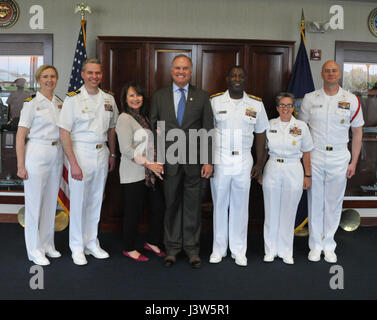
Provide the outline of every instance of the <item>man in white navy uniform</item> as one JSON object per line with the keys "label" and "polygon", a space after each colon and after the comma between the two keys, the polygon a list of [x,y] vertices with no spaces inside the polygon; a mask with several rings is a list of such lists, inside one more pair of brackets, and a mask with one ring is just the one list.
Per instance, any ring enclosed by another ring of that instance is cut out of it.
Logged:
{"label": "man in white navy uniform", "polygon": [[83,63],[81,75],[85,84],[78,90],[68,93],[62,108],[58,124],[60,128],[60,136],[65,154],[69,164],[70,212],[70,223],[69,242],[74,263],[78,265],[85,265],[87,261],[84,254],[90,254],[99,259],[109,258],[109,254],[100,247],[97,237],[103,194],[108,172],[113,170],[115,165],[115,126],[118,115],[118,110],[113,96],[103,91],[98,87],[102,79],[102,72],[100,62],[96,59],[91,58]]}
{"label": "man in white navy uniform", "polygon": [[[218,263],[227,255],[228,241],[230,250],[237,265],[246,266],[248,261],[246,257],[249,207],[249,198],[251,178],[256,178],[261,174],[266,132],[269,126],[268,119],[261,99],[244,93],[246,82],[246,73],[242,67],[235,66],[230,69],[226,78],[228,85],[228,90],[224,93],[213,95],[211,101],[215,124],[215,161],[214,176],[211,180],[211,190],[213,199],[214,211],[213,219],[214,233],[213,249],[210,258],[210,263]],[[253,167],[253,160],[251,152],[255,133],[256,139],[257,164]]]}
{"label": "man in white navy uniform", "polygon": [[[341,74],[339,65],[334,61],[327,61],[322,68],[323,88],[305,95],[298,117],[308,123],[314,143],[314,148],[311,153],[312,175],[312,186],[308,193],[309,239],[309,245],[310,251],[308,257],[309,261],[319,261],[323,250],[327,262],[336,264],[337,258],[335,253],[336,243],[333,238],[340,222],[343,201],[347,180],[355,174],[356,167],[362,144],[362,128],[364,122],[359,100],[355,95],[343,89],[339,85]],[[352,131],[352,154],[348,151],[349,131],[350,126]]]}

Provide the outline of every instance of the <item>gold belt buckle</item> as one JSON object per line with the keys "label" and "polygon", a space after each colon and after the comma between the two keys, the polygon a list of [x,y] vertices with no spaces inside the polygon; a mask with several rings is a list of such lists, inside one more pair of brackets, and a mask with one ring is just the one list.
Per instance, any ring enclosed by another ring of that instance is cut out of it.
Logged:
{"label": "gold belt buckle", "polygon": [[58,141],[53,141],[52,144],[54,146],[58,144]]}
{"label": "gold belt buckle", "polygon": [[284,159],[279,158],[278,157],[277,162],[282,163],[284,163]]}
{"label": "gold belt buckle", "polygon": [[326,151],[332,151],[333,149],[334,148],[330,146],[326,146]]}
{"label": "gold belt buckle", "polygon": [[97,144],[96,147],[96,149],[98,149],[102,148],[102,144]]}

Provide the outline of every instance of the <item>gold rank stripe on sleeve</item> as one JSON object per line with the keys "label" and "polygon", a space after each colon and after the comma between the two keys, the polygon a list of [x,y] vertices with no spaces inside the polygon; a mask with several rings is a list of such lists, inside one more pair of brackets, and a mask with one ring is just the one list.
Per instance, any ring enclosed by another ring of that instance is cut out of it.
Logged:
{"label": "gold rank stripe on sleeve", "polygon": [[249,97],[255,100],[262,101],[262,99],[256,96],[250,95],[252,94],[247,94],[248,96]]}
{"label": "gold rank stripe on sleeve", "polygon": [[224,92],[218,92],[220,93],[216,93],[210,96],[210,98],[211,98],[224,94]]}
{"label": "gold rank stripe on sleeve", "polygon": [[37,94],[34,94],[23,101],[27,102],[30,102],[36,95]]}
{"label": "gold rank stripe on sleeve", "polygon": [[80,90],[75,90],[77,91],[72,91],[65,94],[70,97],[71,97],[80,93]]}

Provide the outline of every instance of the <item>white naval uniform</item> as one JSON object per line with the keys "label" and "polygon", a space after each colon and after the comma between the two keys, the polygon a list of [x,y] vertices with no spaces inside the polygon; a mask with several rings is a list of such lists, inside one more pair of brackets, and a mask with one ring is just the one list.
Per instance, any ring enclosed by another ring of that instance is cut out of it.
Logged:
{"label": "white naval uniform", "polygon": [[313,148],[313,142],[307,125],[302,121],[295,119],[293,116],[289,122],[283,122],[278,118],[270,120],[270,127],[266,134],[269,153],[269,159],[264,169],[263,178],[263,188],[265,215],[264,228],[264,238],[265,254],[273,257],[278,256],[282,258],[291,258],[293,254],[294,226],[297,209],[303,190],[303,182],[304,178],[303,167],[300,160],[304,152],[310,152]]}
{"label": "white naval uniform", "polygon": [[242,99],[234,100],[230,98],[228,91],[211,99],[215,125],[215,149],[214,176],[211,180],[211,189],[214,207],[213,220],[214,235],[213,248],[213,254],[220,256],[226,256],[229,238],[229,248],[234,256],[244,257],[246,255],[247,245],[248,220],[249,212],[250,175],[253,163],[251,152],[254,137],[253,132],[262,133],[268,129],[268,119],[262,102],[259,98],[249,97],[245,92]]}
{"label": "white naval uniform", "polygon": [[58,97],[54,96],[52,102],[48,99],[38,91],[35,96],[26,100],[20,114],[20,120],[18,126],[28,128],[29,132],[27,136],[28,141],[25,147],[25,167],[29,178],[24,181],[25,207],[25,239],[27,252],[29,260],[33,260],[40,257],[44,256],[46,251],[55,250],[54,241],[54,226],[60,180],[62,175],[63,153],[59,138],[59,129],[56,124],[58,119],[62,102]]}
{"label": "white naval uniform", "polygon": [[70,209],[70,221],[69,240],[70,248],[73,254],[83,252],[85,248],[93,250],[99,247],[97,236],[104,189],[107,177],[109,160],[109,150],[106,144],[109,127],[114,129],[118,115],[118,110],[113,96],[99,89],[98,95],[89,95],[84,85],[78,91],[67,94],[59,119],[58,126],[70,132],[73,150],[77,161],[83,173],[83,178],[81,181],[73,179],[71,175],[71,168],[69,167]]}
{"label": "white naval uniform", "polygon": [[356,96],[340,87],[338,93],[333,96],[328,96],[322,88],[305,95],[301,107],[299,118],[308,123],[315,147],[311,153],[312,177],[312,185],[308,192],[309,239],[309,249],[314,250],[334,251],[336,246],[334,236],[340,221],[343,199],[347,181],[346,174],[351,155],[347,147],[350,127],[360,127],[364,125],[363,115],[361,110],[360,103]]}

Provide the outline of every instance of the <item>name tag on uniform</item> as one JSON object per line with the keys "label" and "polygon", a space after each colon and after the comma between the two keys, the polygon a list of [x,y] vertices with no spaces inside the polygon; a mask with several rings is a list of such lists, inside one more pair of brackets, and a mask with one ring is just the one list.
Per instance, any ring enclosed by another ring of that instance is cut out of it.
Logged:
{"label": "name tag on uniform", "polygon": [[339,101],[338,104],[338,108],[345,110],[350,110],[350,104],[349,102]]}
{"label": "name tag on uniform", "polygon": [[252,108],[247,108],[245,112],[245,115],[249,117],[256,118],[257,114],[256,110]]}
{"label": "name tag on uniform", "polygon": [[277,130],[269,130],[270,133],[277,133]]}
{"label": "name tag on uniform", "polygon": [[291,127],[289,131],[290,134],[294,136],[298,136],[302,134],[302,129],[300,129],[297,127]]}
{"label": "name tag on uniform", "polygon": [[222,111],[218,111],[217,114],[225,114],[228,112],[225,110],[220,110]]}
{"label": "name tag on uniform", "polygon": [[107,103],[105,103],[104,107],[106,111],[113,111],[113,106],[111,104]]}

